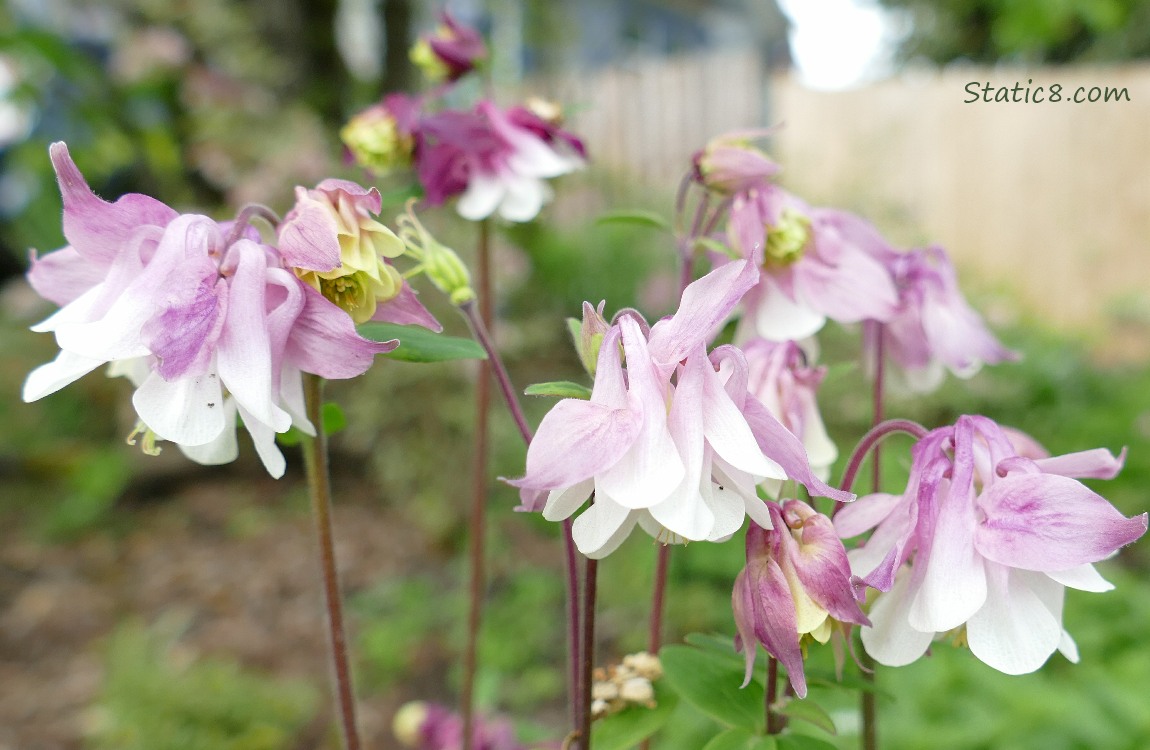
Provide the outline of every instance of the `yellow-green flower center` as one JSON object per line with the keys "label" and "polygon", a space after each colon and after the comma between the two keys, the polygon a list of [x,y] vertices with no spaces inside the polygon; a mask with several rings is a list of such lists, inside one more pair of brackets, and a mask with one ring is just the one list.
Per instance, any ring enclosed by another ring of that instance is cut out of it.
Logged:
{"label": "yellow-green flower center", "polygon": [[777,224],[767,226],[766,247],[764,265],[768,267],[783,267],[788,266],[799,260],[805,252],[811,237],[810,226],[810,219],[804,215],[790,209],[784,209]]}
{"label": "yellow-green flower center", "polygon": [[356,162],[362,166],[379,173],[385,173],[409,165],[414,144],[411,137],[400,133],[394,118],[376,111],[368,110],[352,118],[340,131],[341,140],[346,145]]}
{"label": "yellow-green flower center", "polygon": [[[446,80],[450,74],[450,70],[434,51],[427,39],[421,39],[410,49],[409,58],[423,73],[430,82],[437,82]],[[443,38],[447,35],[441,30],[438,36]]]}

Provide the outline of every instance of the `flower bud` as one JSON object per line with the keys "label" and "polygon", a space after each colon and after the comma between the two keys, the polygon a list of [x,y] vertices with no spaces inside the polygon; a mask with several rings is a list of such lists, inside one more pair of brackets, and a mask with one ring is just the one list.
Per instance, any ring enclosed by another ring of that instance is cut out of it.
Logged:
{"label": "flower bud", "polygon": [[603,315],[605,301],[600,301],[598,308],[593,308],[589,302],[583,302],[583,317],[581,322],[572,318],[568,318],[568,326],[581,362],[588,373],[594,377],[602,341],[610,326]]}
{"label": "flower bud", "polygon": [[482,37],[476,29],[460,24],[448,12],[441,12],[440,24],[432,34],[421,37],[410,51],[409,57],[431,82],[453,82],[475,69],[478,64],[486,58],[487,50]]}
{"label": "flower bud", "polygon": [[476,295],[470,284],[470,276],[467,267],[454,251],[437,241],[415,216],[413,210],[413,201],[409,201],[406,213],[398,217],[397,221],[400,228],[399,236],[406,246],[407,253],[420,262],[418,270],[424,272],[436,287],[448,296],[452,304],[458,306],[475,299]]}
{"label": "flower bud", "polygon": [[340,131],[340,138],[357,164],[378,174],[383,174],[410,166],[415,145],[414,130],[418,106],[415,101],[401,94],[396,94],[387,97],[384,101],[357,113]]}
{"label": "flower bud", "polygon": [[749,132],[725,134],[714,139],[693,156],[695,180],[708,188],[725,195],[741,192],[766,185],[770,178],[781,168],[761,150],[751,144],[753,139],[765,135],[767,131],[749,131]]}

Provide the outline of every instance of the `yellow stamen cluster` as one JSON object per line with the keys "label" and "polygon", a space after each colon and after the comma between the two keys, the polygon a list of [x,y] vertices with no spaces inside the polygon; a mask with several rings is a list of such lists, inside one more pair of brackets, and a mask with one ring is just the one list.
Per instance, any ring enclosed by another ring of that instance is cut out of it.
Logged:
{"label": "yellow stamen cluster", "polygon": [[414,144],[413,137],[400,133],[395,118],[381,105],[366,110],[354,116],[340,131],[340,138],[358,164],[380,175],[410,165]]}
{"label": "yellow stamen cluster", "polygon": [[791,265],[804,255],[811,237],[809,218],[791,209],[784,209],[777,224],[767,226],[766,247],[764,265],[768,267],[783,267]]}

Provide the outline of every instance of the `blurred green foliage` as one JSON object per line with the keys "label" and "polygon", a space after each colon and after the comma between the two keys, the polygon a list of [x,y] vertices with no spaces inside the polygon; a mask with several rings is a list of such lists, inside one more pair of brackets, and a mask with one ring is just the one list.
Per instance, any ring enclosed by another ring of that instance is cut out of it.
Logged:
{"label": "blurred green foliage", "polygon": [[1150,4],[1138,0],[878,0],[882,6],[905,13],[911,23],[908,35],[901,41],[900,56],[905,59],[925,58],[938,64],[964,60],[981,63],[1008,61],[1024,63],[1111,62],[1150,57]]}
{"label": "blurred green foliage", "polygon": [[312,718],[317,704],[316,690],[303,683],[272,680],[243,671],[233,662],[196,658],[180,651],[169,620],[150,630],[135,622],[122,625],[111,638],[107,654],[107,671],[101,698],[94,709],[90,748],[102,750],[276,750],[291,746],[299,730]]}

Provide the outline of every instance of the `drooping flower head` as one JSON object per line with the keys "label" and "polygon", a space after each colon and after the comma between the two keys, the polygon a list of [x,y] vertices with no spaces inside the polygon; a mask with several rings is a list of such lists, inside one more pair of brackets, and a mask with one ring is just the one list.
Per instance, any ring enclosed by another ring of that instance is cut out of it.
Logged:
{"label": "drooping flower head", "polygon": [[[63,307],[32,330],[54,333],[61,350],[56,360],[32,371],[24,384],[25,402],[47,396],[106,363],[110,374],[126,376],[137,387],[132,401],[141,422],[132,436],[142,433],[146,450],[153,450],[157,439],[173,441],[194,460],[211,464],[235,460],[235,419],[241,416],[268,471],[277,477],[284,473],[284,459],[275,445],[275,435],[295,425],[307,434],[315,434],[304,413],[301,373],[306,372],[329,378],[350,378],[367,370],[375,354],[393,349],[398,342],[370,342],[357,335],[351,317],[289,271],[279,250],[262,242],[258,233],[243,222],[218,223],[206,216],[180,215],[146,196],[128,195],[109,205],[92,193],[61,142],[49,149],[64,200],[64,230],[70,246],[34,260],[29,276],[35,289]],[[292,236],[289,253],[315,267],[323,253],[303,247],[305,232]]]}
{"label": "drooping flower head", "polygon": [[426,117],[421,124],[421,137],[416,166],[429,203],[435,205],[458,195],[457,212],[468,220],[478,221],[497,212],[505,220],[520,222],[532,220],[552,194],[545,180],[579,169],[585,162],[574,143],[563,131],[545,129],[541,135],[537,126],[542,120],[534,118],[531,125],[519,124],[526,119],[522,111],[514,118],[490,101],[480,101],[472,112],[448,110]]}
{"label": "drooping flower head", "polygon": [[694,181],[723,195],[734,195],[768,187],[772,178],[780,171],[781,167],[753,143],[769,134],[768,129],[728,133],[717,137],[708,142],[704,148],[694,154],[692,161]]}
{"label": "drooping flower head", "polygon": [[739,341],[756,336],[773,341],[801,340],[819,331],[828,318],[841,323],[854,323],[869,319],[885,321],[893,315],[898,299],[890,274],[868,249],[872,244],[886,245],[875,229],[861,218],[843,211],[810,207],[774,184],[737,195],[732,204],[728,228],[731,245],[762,268],[760,281],[744,300],[745,313],[737,336]]}
{"label": "drooping flower head", "polygon": [[[393,732],[402,745],[417,750],[457,750],[463,746],[464,721],[458,714],[439,704],[417,701],[408,703],[400,708],[393,720]],[[474,721],[472,738],[474,750],[525,750],[525,746],[516,740],[513,726],[509,721],[499,718],[488,719],[479,718]]]}
{"label": "drooping flower head", "polygon": [[806,354],[796,342],[790,341],[778,343],[758,338],[741,343],[740,347],[746,356],[748,364],[748,389],[768,410],[777,420],[802,441],[813,471],[821,479],[826,479],[839,453],[827,434],[817,403],[817,390],[826,374],[826,367],[809,366]]}
{"label": "drooping flower head", "polygon": [[1112,478],[1123,462],[1103,449],[1033,460],[1021,455],[1010,435],[986,417],[964,416],[953,426],[931,431],[914,446],[910,481],[903,495],[872,494],[835,514],[835,529],[844,539],[874,529],[868,540],[850,553],[852,569],[868,584],[882,591],[870,613],[874,627],[862,630],[863,645],[878,662],[893,666],[908,664],[923,654],[937,635],[954,631],[979,659],[1003,673],[1020,674],[1037,670],[1056,649],[1077,662],[1077,647],[1061,625],[1065,586],[1096,592],[1112,588],[1091,565],[1141,537],[1147,529],[1147,513],[1128,519],[1103,498],[1080,483],[1077,478]]}
{"label": "drooping flower head", "polygon": [[816,494],[846,500],[852,496],[829,488],[812,475],[802,444],[747,391],[747,362],[739,350],[727,345],[707,355],[706,342],[757,276],[756,268],[742,261],[722,266],[686,288],[678,312],[649,328],[632,314],[624,314],[609,328],[600,345],[591,400],[563,399],[543,419],[528,451],[526,476],[510,483],[526,491],[548,493],[543,516],[557,521],[575,514],[594,492],[593,503],[574,521],[573,534],[580,551],[591,557],[604,557],[620,545],[636,524],[664,542],[727,538],[740,528],[746,515],[765,527],[772,522],[754,487],[764,479],[794,478]]}
{"label": "drooping flower head", "polygon": [[481,34],[475,29],[460,23],[449,12],[443,11],[439,14],[440,23],[433,33],[422,35],[410,51],[410,59],[421,69],[428,80],[435,82],[446,81],[452,83],[470,72],[487,59],[487,49]]}
{"label": "drooping flower head", "polygon": [[1005,348],[986,327],[980,316],[970,307],[959,289],[955,270],[947,254],[941,247],[933,246],[925,249],[897,252],[872,246],[872,252],[888,269],[898,290],[899,300],[895,313],[880,327],[876,321],[868,322],[864,330],[864,351],[873,354],[881,329],[883,352],[895,364],[907,388],[919,392],[931,391],[941,383],[946,368],[960,378],[970,378],[986,363],[991,364],[1017,359],[1017,354]]}
{"label": "drooping flower head", "polygon": [[781,503],[766,502],[774,524],[770,530],[752,524],[748,528],[746,543],[747,563],[736,579],[731,599],[738,631],[738,648],[744,652],[746,663],[745,685],[751,680],[758,644],[786,667],[789,680],[801,699],[807,692],[803,662],[805,644],[812,641],[826,644],[835,632],[845,632],[843,624],[870,625],[851,592],[850,569],[845,549],[835,533],[831,520],[800,500],[787,500]]}
{"label": "drooping flower head", "polygon": [[384,100],[354,115],[340,131],[340,137],[346,148],[351,161],[377,175],[383,175],[399,169],[405,169],[411,166],[416,147],[421,105],[419,100],[405,94],[398,93],[388,95]]}

